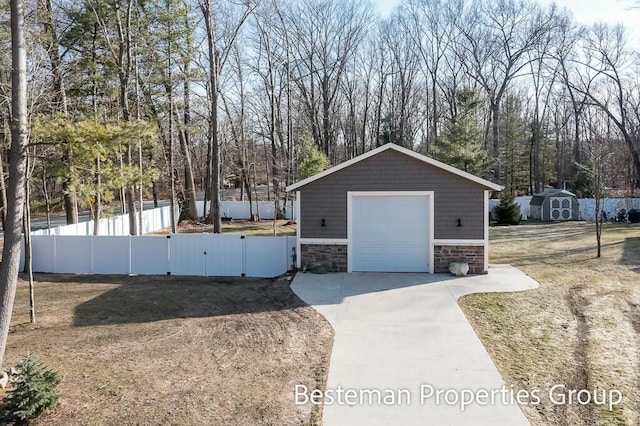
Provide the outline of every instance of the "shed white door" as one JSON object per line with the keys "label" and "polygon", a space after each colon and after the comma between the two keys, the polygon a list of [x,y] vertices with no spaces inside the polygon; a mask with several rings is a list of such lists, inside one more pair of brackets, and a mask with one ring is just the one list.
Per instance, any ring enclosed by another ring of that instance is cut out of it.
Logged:
{"label": "shed white door", "polygon": [[568,197],[550,197],[550,214],[551,220],[557,220],[561,221],[566,220],[573,220],[572,207],[572,198]]}
{"label": "shed white door", "polygon": [[429,207],[430,199],[427,195],[405,196],[389,196],[353,195],[351,206],[351,230],[350,234],[351,264],[351,271],[407,272],[428,272],[430,231]]}

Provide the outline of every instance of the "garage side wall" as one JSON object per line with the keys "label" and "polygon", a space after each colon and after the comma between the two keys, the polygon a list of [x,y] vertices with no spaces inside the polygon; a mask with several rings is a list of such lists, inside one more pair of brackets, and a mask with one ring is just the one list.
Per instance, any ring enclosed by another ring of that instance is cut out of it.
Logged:
{"label": "garage side wall", "polygon": [[[333,239],[347,239],[347,191],[434,191],[434,238],[452,240],[484,239],[484,188],[478,184],[393,150],[387,150],[313,182],[300,188],[301,198],[300,212],[301,222],[300,238]],[[397,211],[398,220],[402,220],[402,211]],[[458,218],[462,225],[458,227]]]}

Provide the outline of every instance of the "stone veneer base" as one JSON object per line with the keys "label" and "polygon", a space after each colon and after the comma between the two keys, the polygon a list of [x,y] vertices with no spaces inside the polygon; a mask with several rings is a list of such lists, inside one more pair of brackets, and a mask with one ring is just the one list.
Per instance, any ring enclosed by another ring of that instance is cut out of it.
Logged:
{"label": "stone veneer base", "polygon": [[[468,246],[434,245],[434,273],[449,273],[448,265],[452,262],[465,262],[469,264],[469,274],[482,274],[487,272],[484,268],[484,246]],[[332,272],[347,272],[348,268],[347,261],[347,245],[329,244],[325,245],[321,244],[301,244],[301,264],[303,265],[319,261],[330,261],[332,265]]]}
{"label": "stone veneer base", "polygon": [[305,264],[321,261],[330,261],[332,265],[332,272],[347,272],[347,245],[334,245],[312,244],[301,244],[301,263],[304,268]]}
{"label": "stone veneer base", "polygon": [[439,273],[449,273],[448,267],[451,262],[466,262],[469,266],[469,273],[474,274],[482,274],[487,272],[484,268],[484,246],[466,246],[434,245],[434,272]]}

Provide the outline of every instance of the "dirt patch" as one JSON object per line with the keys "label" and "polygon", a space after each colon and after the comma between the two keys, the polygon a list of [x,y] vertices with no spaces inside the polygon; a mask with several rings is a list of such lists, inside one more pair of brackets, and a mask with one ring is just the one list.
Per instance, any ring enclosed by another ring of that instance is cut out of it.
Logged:
{"label": "dirt patch", "polygon": [[319,424],[321,412],[309,406],[295,406],[293,398],[294,385],[301,383],[311,388],[324,387],[333,335],[331,327],[317,312],[303,302],[291,291],[287,280],[185,277],[145,277],[54,275],[36,274],[36,296],[38,324],[28,324],[28,285],[21,281],[19,285],[6,358],[7,365],[14,364],[21,355],[34,352],[49,365],[58,369],[64,377],[62,403],[37,424],[163,424],[282,425]]}
{"label": "dirt patch", "polygon": [[[462,297],[460,303],[508,385],[527,390],[540,389],[544,397],[539,403],[521,406],[532,425],[640,425],[640,302],[640,226],[625,224],[606,224],[603,231],[603,249],[601,258],[596,258],[594,225],[587,223],[562,223],[497,227],[490,230],[490,263],[511,263],[541,283],[539,289],[518,293],[481,294]],[[566,393],[572,390],[621,390],[624,401],[611,409],[603,404],[555,404],[548,397],[548,392],[554,385],[563,385]]]}
{"label": "dirt patch", "polygon": [[[583,284],[569,288],[566,297],[567,304],[577,323],[574,336],[575,346],[574,350],[575,368],[575,378],[567,387],[565,394],[565,398],[569,399],[569,391],[579,391],[583,389],[590,389],[588,359],[589,324],[585,315],[584,311],[589,304],[589,300],[582,294],[585,285]],[[585,405],[577,405],[578,415],[586,425],[593,417],[593,404],[587,404]],[[565,412],[565,422],[569,423],[566,414],[566,410],[570,405],[560,405],[561,410]]]}

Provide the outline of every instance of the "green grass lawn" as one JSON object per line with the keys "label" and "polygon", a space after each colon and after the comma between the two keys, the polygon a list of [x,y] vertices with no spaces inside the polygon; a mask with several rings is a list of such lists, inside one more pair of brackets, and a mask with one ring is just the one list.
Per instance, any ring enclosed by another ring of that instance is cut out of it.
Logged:
{"label": "green grass lawn", "polygon": [[[460,303],[508,384],[525,390],[542,389],[541,404],[522,406],[532,425],[640,425],[640,225],[605,224],[602,239],[602,258],[596,258],[595,225],[586,223],[560,223],[556,224],[532,224],[492,228],[490,232],[491,246],[490,263],[511,263],[541,283],[539,289],[518,293],[477,294],[462,298]],[[569,390],[619,389],[624,395],[623,403],[612,410],[600,404],[553,404],[547,396],[549,388],[561,383]]]}

